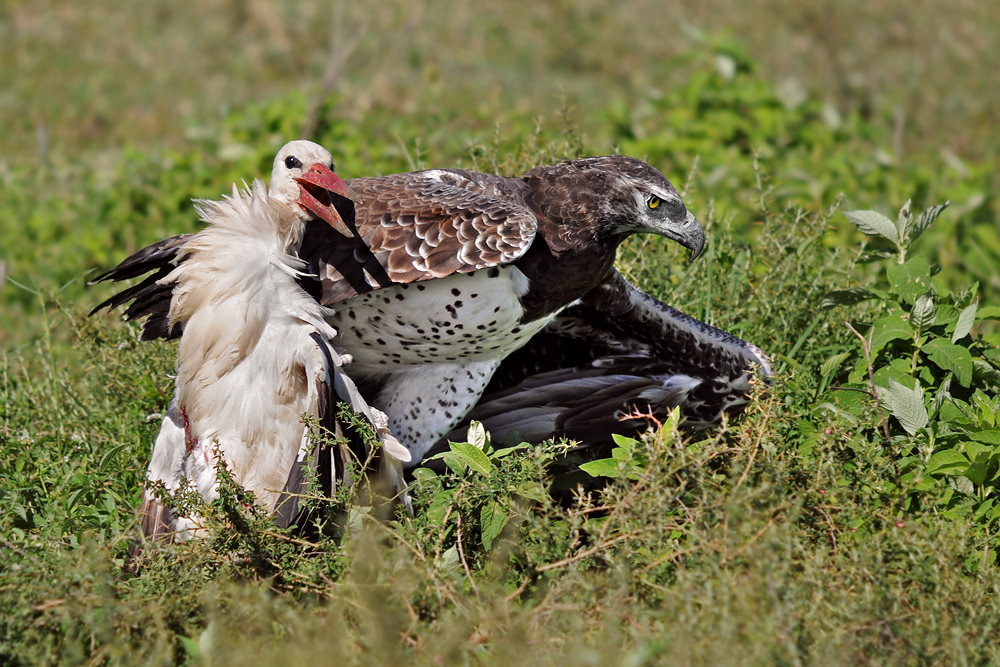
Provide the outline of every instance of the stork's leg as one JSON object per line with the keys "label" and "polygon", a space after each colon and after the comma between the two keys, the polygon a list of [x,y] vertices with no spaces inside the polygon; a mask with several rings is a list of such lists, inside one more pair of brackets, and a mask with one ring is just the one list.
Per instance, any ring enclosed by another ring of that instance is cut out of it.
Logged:
{"label": "stork's leg", "polygon": [[415,466],[435,442],[451,430],[477,402],[499,364],[494,360],[435,364],[393,374],[382,388],[374,405],[388,414],[391,431],[410,452],[412,458],[407,466]]}

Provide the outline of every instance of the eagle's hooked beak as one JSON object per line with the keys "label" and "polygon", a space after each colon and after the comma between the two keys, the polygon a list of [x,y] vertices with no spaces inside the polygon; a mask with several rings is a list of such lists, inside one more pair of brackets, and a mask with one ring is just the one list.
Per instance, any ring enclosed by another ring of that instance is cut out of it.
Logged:
{"label": "eagle's hooked beak", "polygon": [[295,179],[300,188],[299,204],[304,209],[325,221],[344,236],[353,237],[353,233],[347,226],[333,204],[329,193],[335,193],[359,204],[361,200],[331,169],[320,163],[315,163],[301,176]]}
{"label": "eagle's hooked beak", "polygon": [[705,244],[705,234],[701,225],[694,215],[688,212],[684,223],[672,229],[670,237],[681,245],[691,250],[691,256],[689,261],[692,262],[700,256]]}

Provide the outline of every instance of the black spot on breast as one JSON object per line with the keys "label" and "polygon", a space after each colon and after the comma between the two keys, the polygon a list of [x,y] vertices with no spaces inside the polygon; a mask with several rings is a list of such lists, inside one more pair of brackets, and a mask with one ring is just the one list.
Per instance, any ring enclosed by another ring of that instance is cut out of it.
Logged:
{"label": "black spot on breast", "polygon": [[488,270],[487,274],[489,278],[495,278],[499,276],[499,272],[500,272],[498,267],[492,267]]}
{"label": "black spot on breast", "polygon": [[459,296],[461,293],[459,289],[455,288],[454,287],[451,291],[452,295],[455,296]]}
{"label": "black spot on breast", "polygon": [[399,293],[398,292],[395,296],[395,298],[399,301],[403,301],[405,298],[403,294]]}
{"label": "black spot on breast", "polygon": [[417,287],[418,291],[423,291],[427,288],[425,287],[427,286],[419,284],[415,287]]}

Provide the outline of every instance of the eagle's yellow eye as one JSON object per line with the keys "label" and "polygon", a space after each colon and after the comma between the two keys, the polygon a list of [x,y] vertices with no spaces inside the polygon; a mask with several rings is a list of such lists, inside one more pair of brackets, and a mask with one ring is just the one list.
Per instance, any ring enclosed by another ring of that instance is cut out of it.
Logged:
{"label": "eagle's yellow eye", "polygon": [[650,196],[648,200],[647,199],[647,204],[650,209],[656,209],[660,205],[661,201],[658,197],[654,196]]}

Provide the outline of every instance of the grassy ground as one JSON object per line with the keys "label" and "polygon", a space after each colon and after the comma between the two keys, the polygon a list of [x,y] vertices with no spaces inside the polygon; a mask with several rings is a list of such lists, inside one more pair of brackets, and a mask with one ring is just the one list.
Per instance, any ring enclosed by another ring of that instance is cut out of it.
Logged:
{"label": "grassy ground", "polygon": [[[996,138],[999,10],[980,2],[652,3],[556,2],[475,6],[435,1],[362,5],[212,0],[206,3],[4,3],[0,12],[0,247],[0,324],[0,657],[11,664],[190,664],[352,662],[616,663],[995,663],[998,631],[995,497],[998,469],[995,308],[1000,294]],[[196,227],[190,197],[216,197],[236,180],[263,175],[277,146],[303,133],[329,146],[344,177],[440,165],[510,172],[579,154],[621,152],[648,159],[680,187],[711,238],[705,257],[690,266],[661,239],[632,239],[621,252],[620,268],[644,290],[758,344],[773,356],[779,375],[741,422],[710,434],[679,434],[669,425],[630,448],[623,474],[572,501],[550,494],[556,446],[495,459],[490,474],[424,478],[413,488],[418,517],[385,524],[357,515],[343,541],[296,542],[230,501],[213,510],[222,528],[218,540],[155,552],[138,578],[118,578],[157,421],[172,391],[173,346],[136,343],[136,331],[108,317],[84,317],[108,293],[84,286],[85,276],[145,243]],[[880,244],[859,234],[839,211],[873,207],[891,216],[911,197],[914,211],[950,199],[951,207],[907,252],[935,266],[933,314],[911,289],[920,266],[858,261]],[[919,394],[928,422],[918,429],[896,393],[881,413],[861,392],[830,391],[830,385],[867,390],[866,355],[843,321],[881,333],[870,362],[880,388],[899,382]],[[823,296],[849,287],[877,290],[866,302],[823,311]],[[960,315],[976,303],[978,322],[962,337]],[[896,318],[912,329],[892,339]]]}

